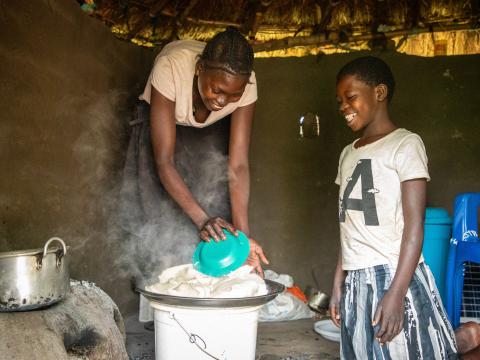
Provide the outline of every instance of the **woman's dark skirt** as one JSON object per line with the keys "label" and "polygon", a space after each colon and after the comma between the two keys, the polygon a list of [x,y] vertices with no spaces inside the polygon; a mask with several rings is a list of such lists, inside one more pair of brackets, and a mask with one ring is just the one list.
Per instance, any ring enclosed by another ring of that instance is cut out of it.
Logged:
{"label": "woman's dark skirt", "polygon": [[[149,115],[150,109],[148,103],[142,101],[137,104],[134,120],[131,122],[132,130],[126,157],[121,192],[121,206],[120,210],[121,226],[130,234],[127,246],[134,254],[132,274],[137,277],[148,278],[169,267],[191,262],[194,249],[199,240],[198,231],[190,219],[171,198],[160,182],[155,165],[151,139]],[[205,128],[195,128],[176,125],[175,165],[178,171],[196,199],[209,215],[230,218],[230,208],[228,186],[228,145],[230,120],[224,119]]]}

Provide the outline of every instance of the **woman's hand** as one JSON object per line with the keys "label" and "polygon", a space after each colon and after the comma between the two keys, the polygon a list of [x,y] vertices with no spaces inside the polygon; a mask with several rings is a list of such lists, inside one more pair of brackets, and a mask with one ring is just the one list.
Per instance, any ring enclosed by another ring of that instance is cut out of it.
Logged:
{"label": "woman's hand", "polygon": [[404,315],[404,297],[398,294],[393,291],[389,290],[378,304],[372,324],[374,326],[379,325],[379,329],[375,335],[380,344],[382,345],[391,341],[395,336],[399,334],[403,327]]}
{"label": "woman's hand", "polygon": [[342,290],[340,286],[334,286],[332,290],[332,294],[330,299],[329,308],[330,315],[331,319],[337,327],[340,327],[341,318],[340,315],[340,308],[341,294]]}
{"label": "woman's hand", "polygon": [[214,217],[207,220],[203,225],[199,232],[199,236],[203,241],[210,242],[210,238],[212,238],[217,242],[221,240],[225,240],[226,237],[222,229],[225,229],[236,236],[238,236],[237,230],[234,227],[234,226],[223,219],[219,217]]}
{"label": "woman's hand", "polygon": [[255,271],[263,278],[264,274],[261,264],[262,261],[265,265],[270,263],[264,254],[262,247],[252,238],[249,238],[250,251],[246,263],[251,266],[252,266]]}

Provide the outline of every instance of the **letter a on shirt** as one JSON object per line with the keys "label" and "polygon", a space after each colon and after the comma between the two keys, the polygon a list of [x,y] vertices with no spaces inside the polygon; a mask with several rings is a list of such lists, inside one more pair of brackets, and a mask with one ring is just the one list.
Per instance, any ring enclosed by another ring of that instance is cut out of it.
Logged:
{"label": "letter a on shirt", "polygon": [[[365,225],[372,226],[377,226],[379,225],[374,192],[372,168],[370,159],[360,159],[357,164],[341,198],[340,222],[345,222],[345,212],[347,209],[361,211],[364,213]],[[362,199],[351,198],[351,193],[355,186],[360,180]]]}

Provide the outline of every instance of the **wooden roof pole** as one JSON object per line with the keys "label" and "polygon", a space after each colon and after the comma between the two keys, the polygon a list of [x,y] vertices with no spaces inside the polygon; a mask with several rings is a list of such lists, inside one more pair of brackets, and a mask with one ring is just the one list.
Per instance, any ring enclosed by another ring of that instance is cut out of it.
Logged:
{"label": "wooden roof pole", "polygon": [[148,15],[146,14],[135,26],[130,32],[128,38],[130,39],[134,38],[148,25],[152,18],[154,18],[158,16],[158,15],[168,3],[170,1],[166,0],[160,0],[156,2],[155,2],[153,6],[148,10]]}
{"label": "wooden roof pole", "polygon": [[[241,27],[241,25],[237,23],[229,21],[213,20],[207,20],[196,18],[194,18],[190,16],[185,16],[184,21],[184,22],[188,22],[193,24],[206,25],[212,25],[216,26],[223,27],[231,26],[239,28]],[[163,9],[161,12],[161,15],[167,17],[173,17],[173,18],[177,17],[177,14],[172,12],[167,9]]]}
{"label": "wooden roof pole", "polygon": [[181,26],[187,17],[191,10],[195,7],[199,0],[191,0],[187,6],[179,16],[175,18],[172,25],[170,34],[168,38],[168,42],[173,41],[179,38],[178,35],[178,30]]}
{"label": "wooden roof pole", "polygon": [[[381,33],[374,34],[354,35],[348,36],[345,42],[367,41],[370,40],[390,38],[401,36],[415,35],[430,32],[439,32],[461,30],[475,29],[477,25],[476,23],[467,23],[465,24],[439,25],[433,25],[423,28],[397,30]],[[262,43],[252,44],[254,52],[281,50],[299,46],[322,46],[334,44],[339,42],[327,38],[324,33],[318,35],[314,35],[302,37],[287,37],[282,39],[267,41]]]}
{"label": "wooden roof pole", "polygon": [[154,5],[150,8],[149,12],[149,16],[152,18],[157,17],[159,14],[165,7],[168,3],[170,1],[166,0],[159,0],[154,3]]}
{"label": "wooden roof pole", "polygon": [[320,7],[321,11],[321,19],[319,23],[315,25],[313,32],[313,34],[318,34],[325,31],[326,27],[330,20],[334,8],[343,2],[340,0],[336,1],[328,0],[326,5],[323,9],[322,5],[323,1],[319,0],[315,0],[315,5]]}
{"label": "wooden roof pole", "polygon": [[254,40],[262,19],[263,15],[267,10],[269,6],[273,3],[273,0],[256,0],[250,7],[247,11],[247,15],[244,23],[241,28],[242,32],[247,35],[250,40]]}
{"label": "wooden roof pole", "polygon": [[184,10],[181,14],[176,21],[179,26],[183,23],[191,11],[197,4],[200,1],[198,0],[191,0],[187,7]]}
{"label": "wooden roof pole", "polygon": [[410,0],[409,2],[408,0],[407,11],[407,25],[406,23],[407,28],[413,28],[417,27],[419,22],[420,16],[420,0]]}

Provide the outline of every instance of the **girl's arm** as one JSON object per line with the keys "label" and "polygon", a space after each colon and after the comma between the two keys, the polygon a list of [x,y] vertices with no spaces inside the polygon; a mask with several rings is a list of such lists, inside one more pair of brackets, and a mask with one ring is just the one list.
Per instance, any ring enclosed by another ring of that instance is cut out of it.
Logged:
{"label": "girl's arm", "polygon": [[426,179],[415,179],[413,180],[405,181],[401,183],[402,203],[404,222],[404,227],[398,264],[395,275],[388,291],[377,307],[373,322],[374,327],[379,322],[380,328],[376,335],[380,343],[389,342],[400,332],[403,326],[404,310],[404,300],[412,278],[419,260],[423,243],[423,228],[426,199]]}
{"label": "girl's arm", "polygon": [[330,312],[330,317],[337,327],[339,327],[341,319],[340,316],[340,304],[342,288],[343,284],[345,280],[346,272],[342,268],[342,262],[341,247],[338,252],[338,256],[337,263],[334,276],[334,280],[333,284],[332,293],[330,300],[329,308]]}
{"label": "girl's arm", "polygon": [[217,241],[225,237],[220,227],[225,227],[228,231],[235,232],[234,228],[224,220],[219,218],[210,219],[209,216],[196,200],[177,171],[174,161],[174,153],[176,138],[175,109],[175,103],[164,96],[160,93],[152,86],[151,95],[151,104],[150,114],[152,143],[156,167],[160,180],[168,193],[190,218],[199,230],[202,230],[199,237],[208,242],[211,235]]}

